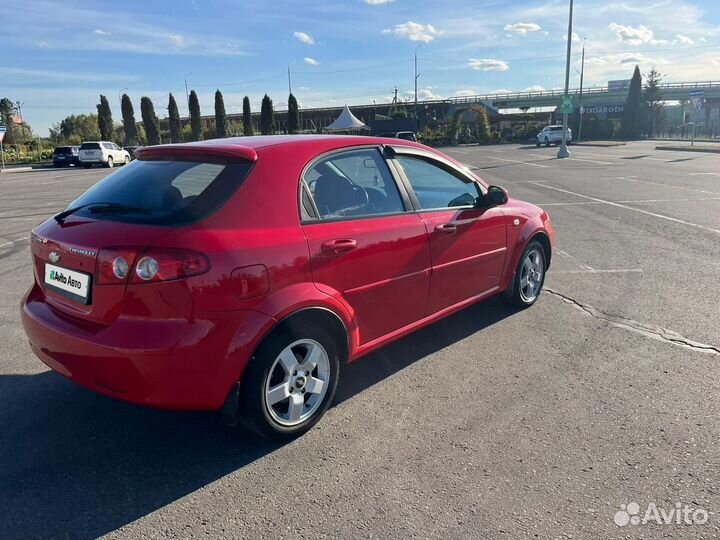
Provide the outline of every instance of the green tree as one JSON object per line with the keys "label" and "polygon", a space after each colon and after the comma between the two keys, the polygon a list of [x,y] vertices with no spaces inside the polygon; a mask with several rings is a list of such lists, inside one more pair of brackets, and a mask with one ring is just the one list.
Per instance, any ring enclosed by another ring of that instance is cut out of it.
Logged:
{"label": "green tree", "polygon": [[243,134],[246,136],[252,136],[254,133],[252,121],[252,115],[250,101],[248,96],[245,96],[243,100]]}
{"label": "green tree", "polygon": [[290,92],[288,99],[288,119],[287,124],[289,133],[294,134],[298,132],[299,120],[299,110],[297,101],[294,95]]}
{"label": "green tree", "polygon": [[266,94],[265,94],[262,100],[261,105],[260,128],[262,135],[271,135],[274,131],[274,116],[272,99]]}
{"label": "green tree", "polygon": [[651,138],[661,129],[666,121],[667,117],[662,91],[659,87],[662,81],[662,75],[653,67],[647,77],[647,83],[643,92],[641,114],[643,121],[645,133]]}
{"label": "green tree", "polygon": [[149,145],[156,145],[160,143],[159,122],[154,110],[154,106],[150,98],[144,95],[141,99],[141,114],[147,139]]}
{"label": "green tree", "polygon": [[181,142],[181,125],[178,107],[174,96],[170,92],[169,97],[168,109],[170,138],[171,142],[176,143]]}
{"label": "green tree", "polygon": [[108,141],[112,140],[113,134],[113,124],[111,108],[107,98],[103,95],[100,95],[100,102],[97,106],[98,116],[98,125],[101,139]]}
{"label": "green tree", "polygon": [[71,115],[67,117],[60,122],[53,125],[50,130],[50,136],[56,143],[60,144],[64,143],[69,144],[78,144],[88,140],[101,140],[101,135],[99,129],[98,115]]}
{"label": "green tree", "polygon": [[123,127],[125,135],[125,145],[132,145],[137,143],[138,137],[137,127],[134,114],[134,109],[131,100],[127,94],[123,94],[121,100],[121,107]]}
{"label": "green tree", "polygon": [[223,138],[227,137],[227,117],[225,109],[223,96],[220,90],[218,89],[215,94],[215,136],[218,138]]}
{"label": "green tree", "polygon": [[638,66],[636,64],[631,81],[625,105],[621,122],[620,134],[622,138],[629,139],[634,139],[640,136],[641,105],[642,89],[642,77]]}
{"label": "green tree", "polygon": [[192,137],[192,141],[199,141],[202,137],[202,125],[201,114],[198,96],[194,90],[191,90],[189,97],[189,103],[190,121]]}

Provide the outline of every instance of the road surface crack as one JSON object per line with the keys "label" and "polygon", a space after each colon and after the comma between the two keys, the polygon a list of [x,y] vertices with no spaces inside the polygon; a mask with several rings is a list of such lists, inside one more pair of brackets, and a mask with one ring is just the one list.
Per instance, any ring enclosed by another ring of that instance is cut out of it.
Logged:
{"label": "road surface crack", "polygon": [[700,352],[716,355],[720,355],[720,347],[691,340],[674,331],[657,326],[643,323],[622,316],[610,314],[602,311],[593,306],[579,301],[567,295],[550,288],[544,288],[545,292],[559,298],[564,302],[572,305],[583,312],[598,319],[603,320],[615,326],[641,334],[647,337]]}

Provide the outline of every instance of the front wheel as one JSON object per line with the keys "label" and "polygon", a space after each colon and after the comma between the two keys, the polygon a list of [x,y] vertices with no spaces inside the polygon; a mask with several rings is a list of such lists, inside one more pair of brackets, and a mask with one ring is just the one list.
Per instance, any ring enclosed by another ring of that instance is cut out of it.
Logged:
{"label": "front wheel", "polygon": [[540,141],[536,139],[536,147],[540,147],[541,145]]}
{"label": "front wheel", "polygon": [[534,304],[539,296],[544,284],[546,265],[546,255],[543,247],[538,241],[534,240],[528,244],[521,256],[516,269],[513,284],[513,288],[511,300],[514,305],[521,308],[525,308]]}
{"label": "front wheel", "polygon": [[280,329],[263,342],[250,360],[241,381],[239,400],[240,421],[253,432],[270,439],[287,439],[297,436],[313,427],[327,410],[334,396],[339,376],[340,349],[334,336],[323,327],[313,324],[302,324],[295,327]]}

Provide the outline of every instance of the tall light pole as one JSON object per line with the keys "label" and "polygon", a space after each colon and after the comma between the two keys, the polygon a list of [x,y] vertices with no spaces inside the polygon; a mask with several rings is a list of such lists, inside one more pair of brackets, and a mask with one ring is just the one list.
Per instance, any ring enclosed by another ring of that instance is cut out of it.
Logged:
{"label": "tall light pole", "polygon": [[188,76],[192,75],[192,73],[189,73],[185,75],[184,79],[186,95],[186,102],[188,110],[188,117],[190,113],[189,104],[189,97],[187,79]]}
{"label": "tall light pole", "polygon": [[[570,63],[571,59],[572,35],[573,4],[573,0],[570,0],[568,28],[567,35],[567,49],[566,66],[565,89],[564,95],[566,100],[568,95],[569,89]],[[557,155],[558,158],[568,158],[570,155],[567,146],[568,112],[563,112],[563,124],[562,143]]]}
{"label": "tall light pole", "polygon": [[582,129],[582,125],[584,112],[582,103],[584,71],[584,67],[585,47],[586,38],[584,38],[583,41],[582,55],[580,77],[579,102],[579,120],[578,133],[577,137],[576,142],[580,142],[581,135]]}
{"label": "tall light pole", "polygon": [[418,126],[417,121],[417,116],[418,94],[418,79],[420,75],[417,70],[417,52],[421,44],[420,44],[415,48],[414,61],[414,111],[415,123],[416,131]]}

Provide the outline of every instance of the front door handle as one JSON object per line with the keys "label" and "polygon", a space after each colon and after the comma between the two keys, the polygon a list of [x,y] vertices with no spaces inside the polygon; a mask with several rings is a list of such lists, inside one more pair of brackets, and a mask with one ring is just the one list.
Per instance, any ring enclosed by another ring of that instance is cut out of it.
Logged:
{"label": "front door handle", "polygon": [[438,225],[434,229],[439,233],[449,235],[455,235],[457,232],[457,226],[450,223]]}
{"label": "front door handle", "polygon": [[350,252],[356,250],[358,247],[356,239],[336,239],[328,241],[322,243],[321,250],[326,255],[337,255]]}

